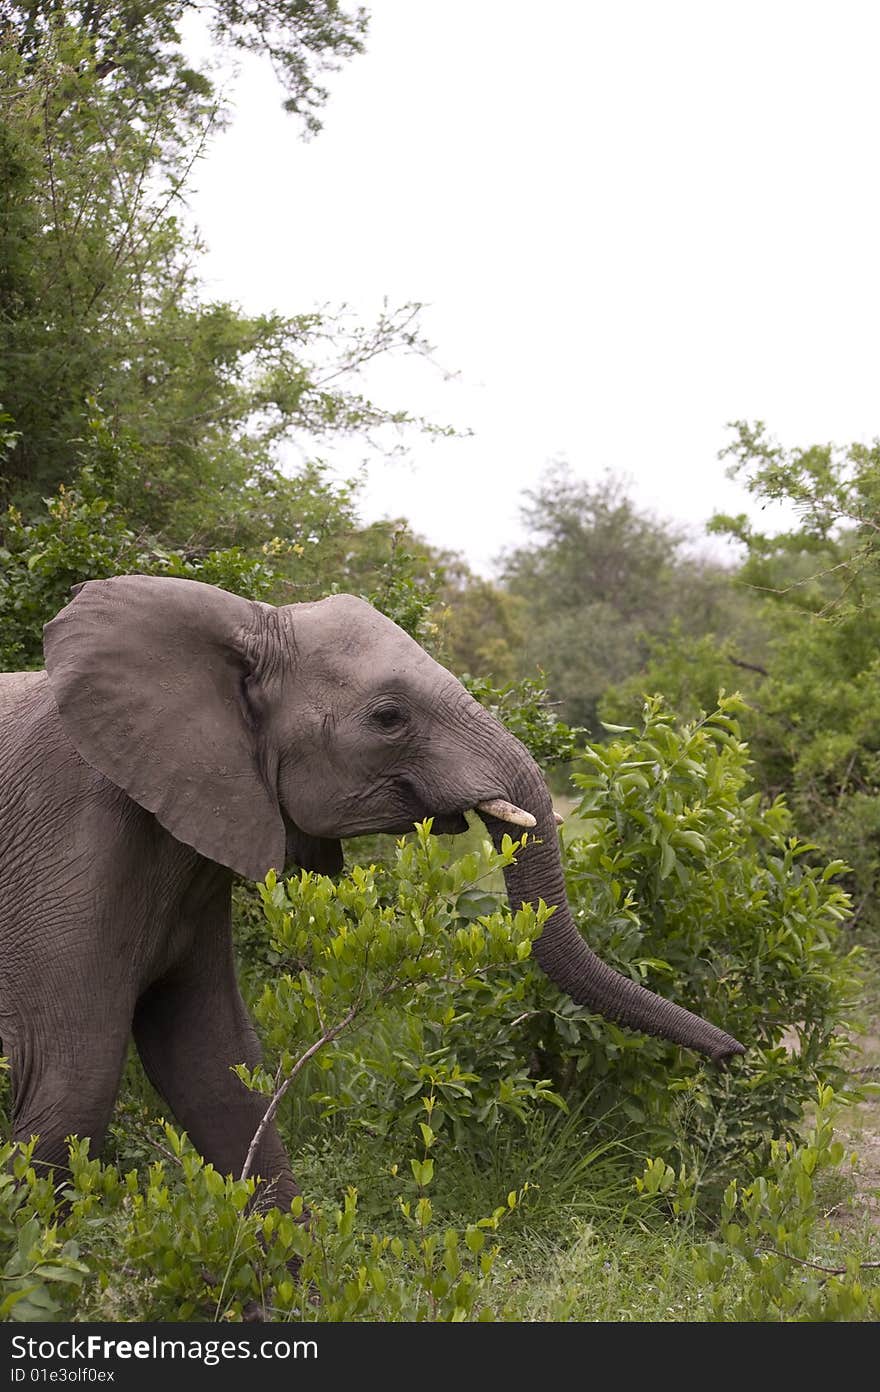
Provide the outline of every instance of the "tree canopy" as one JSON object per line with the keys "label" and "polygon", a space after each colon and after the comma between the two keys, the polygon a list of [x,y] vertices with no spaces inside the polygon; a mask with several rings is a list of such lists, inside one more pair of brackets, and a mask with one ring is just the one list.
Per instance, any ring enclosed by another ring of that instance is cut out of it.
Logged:
{"label": "tree canopy", "polygon": [[183,40],[182,26],[191,15],[203,17],[215,48],[268,55],[279,80],[286,109],[302,118],[311,133],[321,128],[318,113],[328,96],[317,77],[363,50],[368,14],[363,7],[346,8],[336,0],[219,0],[207,8],[192,0],[61,0],[1,0],[0,25],[10,31],[18,51],[29,65],[38,66],[47,39],[65,28],[74,30],[88,45],[96,77],[111,90],[137,104],[139,111],[162,108],[172,94],[182,127],[199,127],[217,89],[209,62],[194,60]]}
{"label": "tree canopy", "polygon": [[723,622],[729,591],[728,578],[721,566],[686,555],[684,530],[641,509],[630,498],[625,482],[609,474],[595,483],[578,479],[567,465],[557,463],[547,470],[536,488],[526,494],[523,516],[531,540],[502,558],[502,582],[523,610],[521,660],[531,669],[539,665],[546,669],[549,686],[569,721],[599,732],[598,705],[603,691],[642,669],[652,641],[678,625],[688,632],[704,632]]}
{"label": "tree canopy", "polygon": [[[380,353],[427,351],[414,304],[384,309],[373,324],[358,323],[343,307],[309,307],[299,315],[244,314],[235,305],[206,298],[199,277],[200,238],[188,221],[184,198],[191,170],[220,117],[210,78],[186,66],[177,26],[188,4],[100,4],[80,6],[50,3],[6,7],[0,58],[0,189],[0,403],[16,433],[1,469],[0,500],[28,507],[77,473],[90,422],[100,415],[105,442],[104,469],[110,485],[136,524],[238,541],[238,519],[252,514],[255,483],[266,493],[285,491],[277,476],[279,441],[298,440],[307,458],[327,436],[404,426],[412,419],[405,410],[380,407],[358,389],[358,373]],[[356,51],[364,18],[350,18],[337,6],[283,2],[265,6],[222,4],[213,22],[231,43],[282,45],[290,61],[285,69],[306,104],[316,99],[310,63]]]}

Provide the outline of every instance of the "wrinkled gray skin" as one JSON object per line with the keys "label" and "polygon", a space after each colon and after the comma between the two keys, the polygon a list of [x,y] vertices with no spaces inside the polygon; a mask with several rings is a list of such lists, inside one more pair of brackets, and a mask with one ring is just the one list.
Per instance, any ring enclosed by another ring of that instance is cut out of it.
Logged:
{"label": "wrinkled gray skin", "polygon": [[[558,905],[534,949],[542,968],[575,999],[621,1023],[680,1042],[719,1061],[743,1048],[720,1030],[612,972],[589,951],[574,925],[567,906],[551,802],[541,773],[523,746],[407,635],[363,601],[346,595],[278,609],[187,580],[130,576],[86,583],[45,630],[46,672],[0,675],[0,1037],[12,1063],[15,1138],[40,1137],[36,1157],[48,1165],[65,1161],[67,1135],[89,1136],[97,1150],[106,1129],[132,1030],[147,1073],[201,1153],[221,1171],[239,1173],[266,1104],[229,1071],[233,1063],[257,1064],[260,1049],[235,981],[230,920],[232,871],[253,879],[293,865],[333,874],[343,864],[338,838],[411,829],[413,822],[433,815],[435,831],[464,831],[463,812],[486,800],[504,798],[535,815],[535,837],[506,876],[510,901]],[[258,1151],[253,1172],[272,1182],[268,1195],[285,1206],[297,1191],[278,1133],[270,1126]],[[484,815],[494,841],[519,829]]]}

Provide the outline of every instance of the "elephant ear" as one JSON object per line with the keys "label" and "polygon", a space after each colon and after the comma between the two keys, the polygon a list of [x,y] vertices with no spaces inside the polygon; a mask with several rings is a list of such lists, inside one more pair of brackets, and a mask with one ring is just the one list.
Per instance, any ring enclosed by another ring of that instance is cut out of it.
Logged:
{"label": "elephant ear", "polygon": [[263,878],[270,867],[284,868],[286,832],[273,782],[275,773],[259,743],[260,668],[275,659],[268,649],[277,643],[271,620],[274,610],[206,584],[183,579],[140,576],[125,576],[81,585],[74,598],[44,629],[44,650],[49,680],[65,732],[83,759],[155,816],[170,833],[208,858],[253,879]]}

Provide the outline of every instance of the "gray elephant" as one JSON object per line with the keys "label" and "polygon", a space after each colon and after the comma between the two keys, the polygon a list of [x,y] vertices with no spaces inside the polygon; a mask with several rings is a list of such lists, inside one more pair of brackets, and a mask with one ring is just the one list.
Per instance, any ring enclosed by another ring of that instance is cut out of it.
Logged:
{"label": "gray elephant", "polygon": [[[333,874],[343,866],[339,838],[381,832],[402,833],[430,815],[436,832],[462,832],[467,810],[476,808],[497,844],[510,824],[535,827],[534,837],[505,874],[510,903],[543,901],[557,907],[533,949],[541,968],[572,998],[614,1021],[698,1049],[717,1061],[744,1050],[734,1038],[610,969],[588,949],[572,919],[566,900],[553,808],[543,777],[525,748],[404,632],[362,600],[346,595],[277,608],[189,580],[127,576],[79,585],[72,600],[45,629],[46,671],[0,675],[0,1033],[12,1066],[15,1138],[40,1137],[34,1157],[48,1165],[65,1162],[67,1135],[88,1136],[97,1150],[105,1133],[132,1031],[147,1074],[199,1151],[221,1171],[239,1173],[266,1104],[242,1084],[229,1066],[259,1062],[258,1041],[236,985],[229,904],[233,871],[253,879],[292,866]],[[253,1168],[284,1207],[297,1191],[278,1132],[266,1129]]]}

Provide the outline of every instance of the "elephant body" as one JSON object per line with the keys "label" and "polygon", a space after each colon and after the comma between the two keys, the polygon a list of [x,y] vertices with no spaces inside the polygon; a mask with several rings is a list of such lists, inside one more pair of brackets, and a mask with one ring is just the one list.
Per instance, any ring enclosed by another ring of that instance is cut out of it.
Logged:
{"label": "elephant body", "polygon": [[[38,1134],[37,1159],[52,1166],[65,1162],[68,1135],[88,1136],[99,1146],[111,1115],[131,1033],[150,1079],[197,1147],[223,1172],[239,1172],[266,1105],[229,1070],[233,1063],[258,1063],[259,1043],[235,981],[230,910],[231,871],[205,858],[166,831],[156,819],[81,758],[65,734],[45,672],[0,675],[0,780],[7,815],[0,822],[0,895],[3,953],[0,971],[0,1038],[12,1064],[13,1134],[22,1141]],[[273,1178],[272,1200],[286,1205],[297,1191],[283,1146],[270,1126],[256,1156],[255,1173]]]}
{"label": "elephant body", "polygon": [[[512,906],[541,899],[556,909],[533,949],[540,966],[575,999],[626,1025],[676,1040],[720,1060],[743,1049],[731,1036],[606,967],[585,945],[568,911],[552,805],[542,775],[523,746],[407,635],[364,602],[349,596],[274,609],[192,581],[131,576],[86,583],[45,630],[46,672],[0,674],[0,1037],[12,1066],[14,1138],[39,1137],[34,1159],[49,1166],[65,1163],[67,1135],[88,1136],[98,1149],[106,1129],[132,1033],[148,1076],[201,1153],[222,1172],[240,1173],[266,1105],[230,1069],[260,1062],[259,1044],[236,984],[231,927],[232,872],[255,878],[295,865],[332,874],[343,864],[339,838],[381,831],[400,833],[430,815],[436,831],[464,831],[466,810],[476,808],[497,845],[510,822],[535,826],[535,835],[506,875]],[[272,1124],[263,1133],[252,1170],[263,1182],[262,1199],[286,1206],[297,1191],[279,1135]]]}

